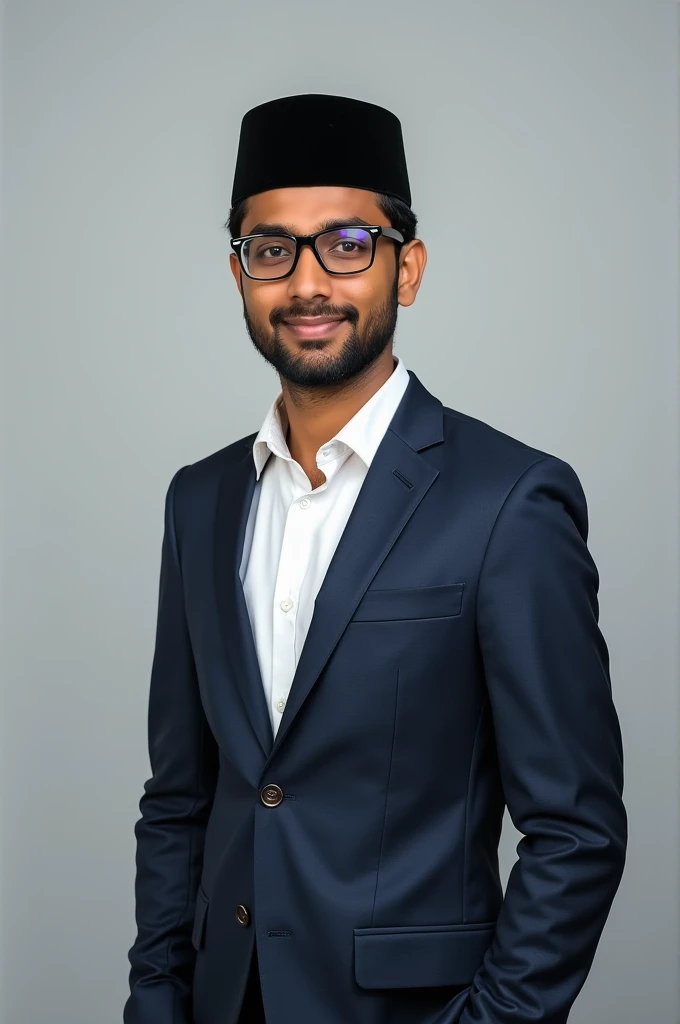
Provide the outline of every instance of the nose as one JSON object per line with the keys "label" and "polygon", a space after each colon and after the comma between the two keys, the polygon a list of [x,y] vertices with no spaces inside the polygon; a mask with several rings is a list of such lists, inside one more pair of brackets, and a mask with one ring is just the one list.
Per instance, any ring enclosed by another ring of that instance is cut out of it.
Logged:
{"label": "nose", "polygon": [[306,244],[301,247],[296,268],[292,275],[288,279],[288,294],[291,299],[298,299],[309,301],[318,297],[327,298],[331,295],[332,286],[331,277],[320,264],[310,244]]}

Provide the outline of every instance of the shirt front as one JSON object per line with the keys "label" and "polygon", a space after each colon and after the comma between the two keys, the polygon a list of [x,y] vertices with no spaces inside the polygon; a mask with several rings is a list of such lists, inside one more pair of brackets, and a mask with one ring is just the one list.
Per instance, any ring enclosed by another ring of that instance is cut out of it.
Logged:
{"label": "shirt front", "polygon": [[282,392],[273,400],[253,445],[256,483],[247,523],[240,572],[274,737],[279,725],[313,614],[316,597],[374,456],[410,381],[402,360],[394,355],[394,371],[380,388],[335,435],[316,452],[316,464],[327,480],[314,490],[302,466],[291,457],[286,440],[288,422]]}

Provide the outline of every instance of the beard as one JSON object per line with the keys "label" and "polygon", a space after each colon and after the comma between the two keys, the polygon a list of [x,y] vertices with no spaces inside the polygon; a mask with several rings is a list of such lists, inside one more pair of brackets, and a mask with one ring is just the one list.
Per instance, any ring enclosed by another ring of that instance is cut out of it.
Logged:
{"label": "beard", "polygon": [[[306,308],[299,304],[289,307],[274,307],[269,316],[271,331],[254,321],[250,316],[243,297],[243,310],[247,331],[257,351],[294,388],[315,389],[340,385],[364,372],[382,353],[393,338],[396,327],[398,308],[398,271],[388,297],[382,305],[374,307],[367,314],[363,324],[359,324],[359,312],[353,305],[335,306],[328,305]],[[307,359],[307,349],[328,347],[332,342],[325,340],[314,343],[311,339],[305,343],[305,351],[296,354],[281,336],[281,324],[285,318],[311,315],[342,317],[350,324],[350,330],[337,354],[328,353],[320,358]]]}

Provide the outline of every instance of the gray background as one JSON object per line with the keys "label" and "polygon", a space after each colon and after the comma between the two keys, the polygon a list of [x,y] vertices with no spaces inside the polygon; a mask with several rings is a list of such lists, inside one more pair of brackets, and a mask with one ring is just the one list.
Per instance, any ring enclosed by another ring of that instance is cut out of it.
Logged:
{"label": "gray background", "polygon": [[[413,196],[430,259],[417,303],[400,314],[395,350],[441,400],[571,462],[583,482],[591,517],[590,546],[601,574],[601,625],[610,648],[614,691],[624,733],[631,833],[628,865],[592,970],[570,1019],[576,1024],[677,1024],[678,1020],[678,387],[678,26],[676,3],[659,0],[341,2],[290,0],[284,3],[22,1],[7,3],[3,31],[3,219],[5,250],[4,481],[1,909],[1,1024],[115,1024],[127,994],[127,950],[133,939],[133,824],[147,771],[146,708],[155,621],[164,493],[175,470],[258,428],[279,381],[251,347],[228,262],[226,219],[240,118],[248,107],[276,96],[305,91],[338,92],[388,105],[403,121]],[[517,836],[510,827],[504,837],[503,870],[507,878]]]}

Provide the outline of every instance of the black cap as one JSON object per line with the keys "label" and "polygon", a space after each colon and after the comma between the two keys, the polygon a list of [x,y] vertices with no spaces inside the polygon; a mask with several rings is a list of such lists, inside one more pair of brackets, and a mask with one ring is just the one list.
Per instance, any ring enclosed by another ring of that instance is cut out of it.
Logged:
{"label": "black cap", "polygon": [[346,97],[312,93],[278,98],[254,107],[245,114],[242,120],[231,200],[232,206],[240,200],[260,192],[281,187],[335,185],[366,189],[397,197],[410,206],[411,199],[400,120],[390,111],[373,103]]}

